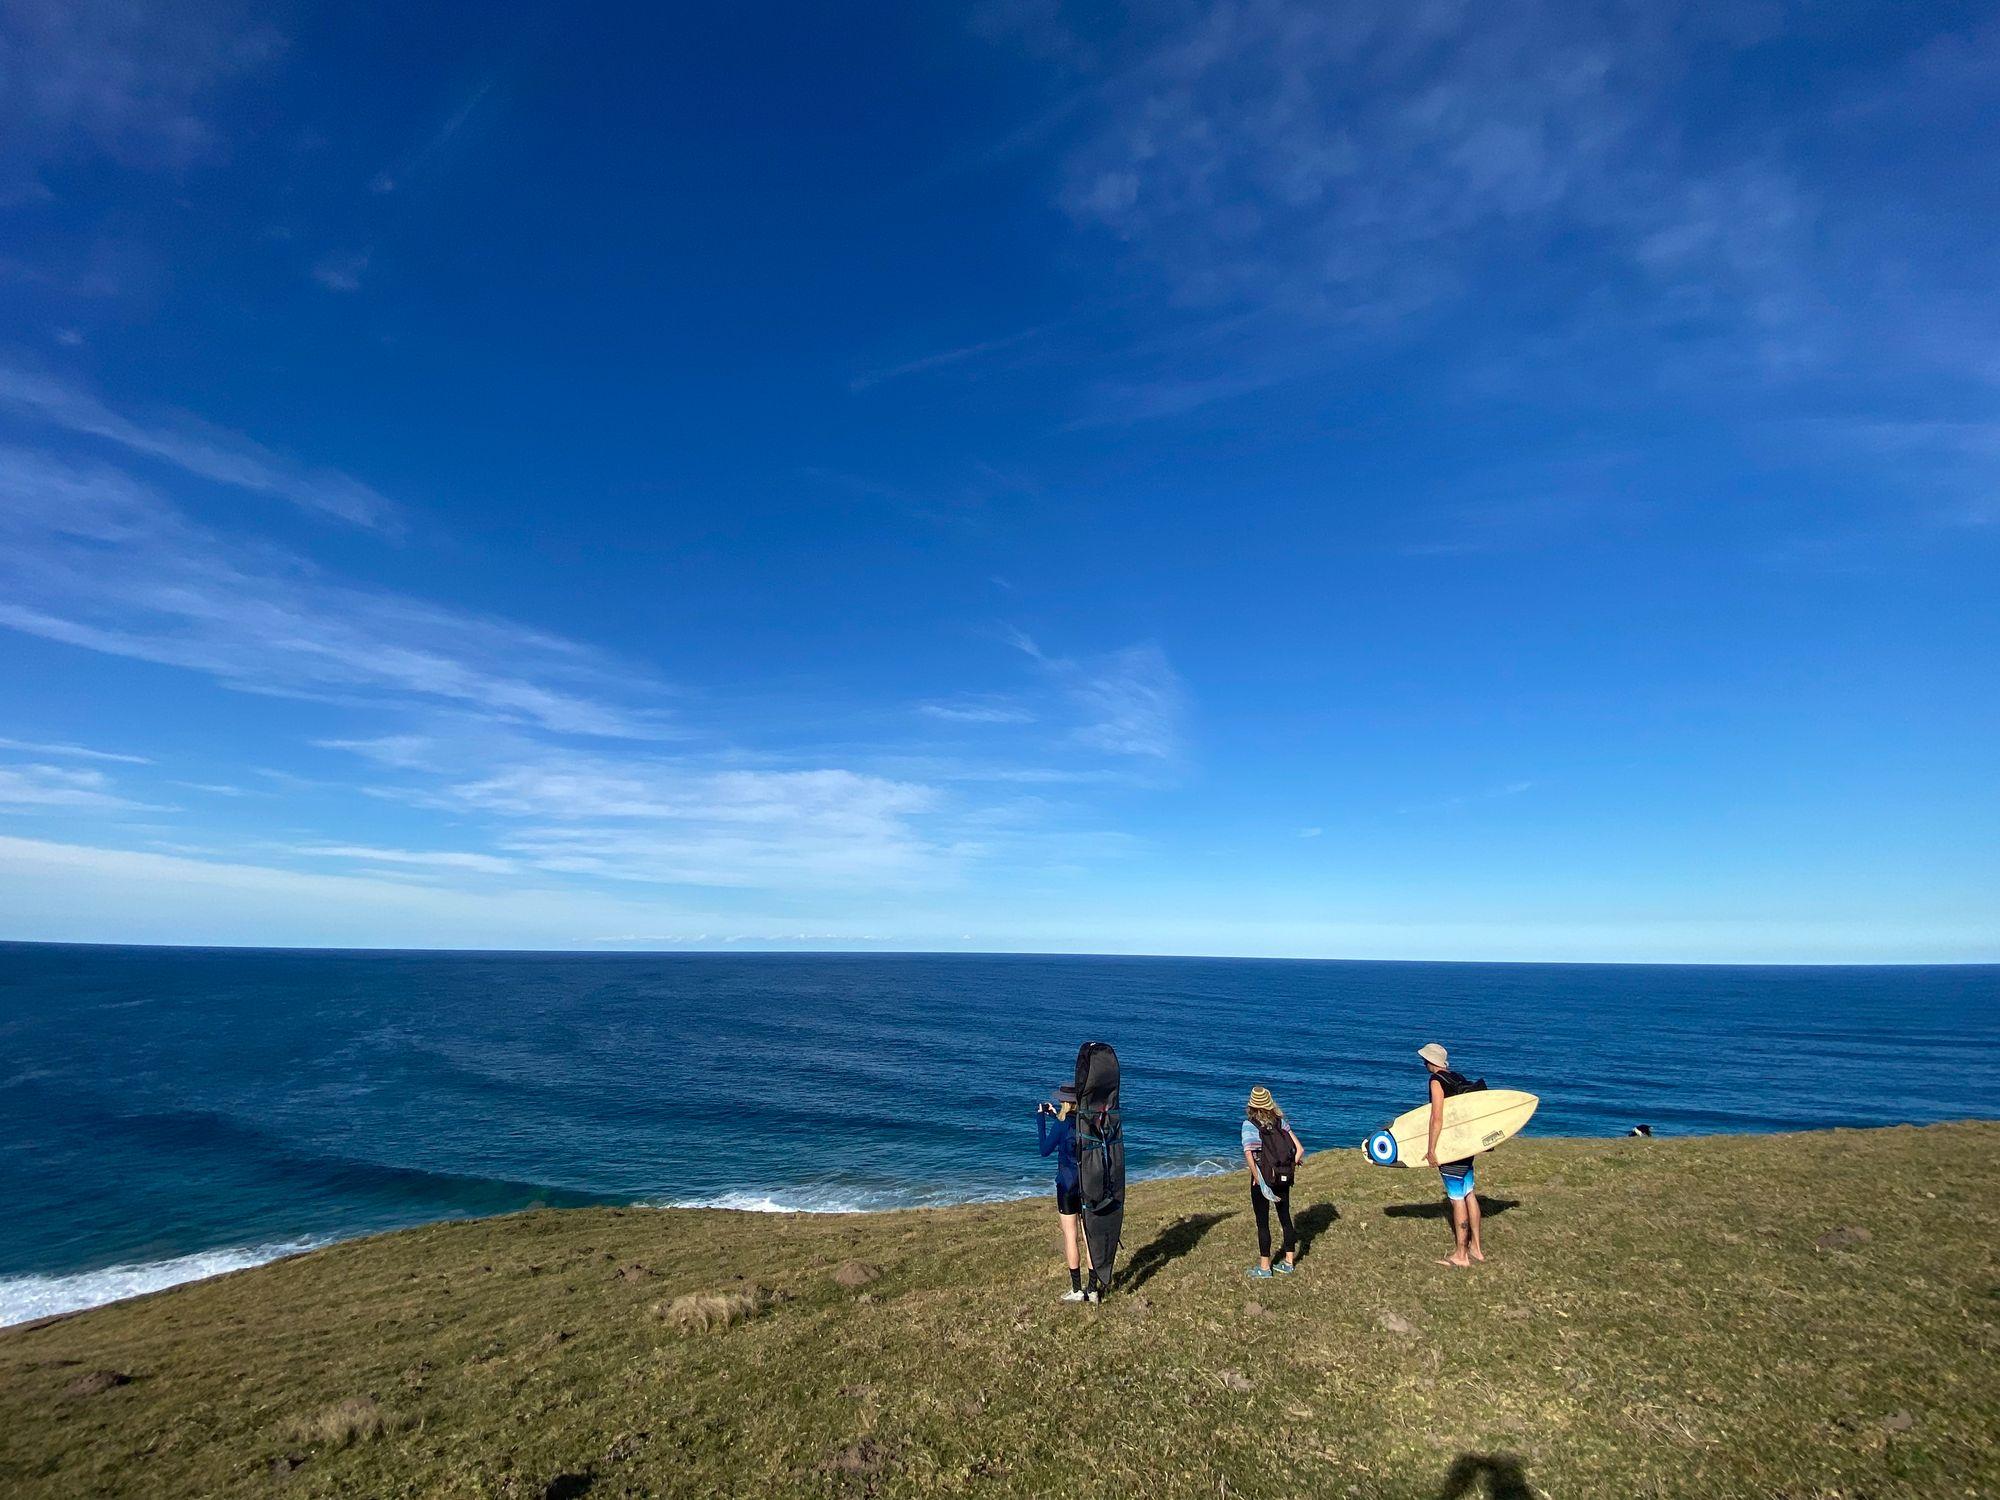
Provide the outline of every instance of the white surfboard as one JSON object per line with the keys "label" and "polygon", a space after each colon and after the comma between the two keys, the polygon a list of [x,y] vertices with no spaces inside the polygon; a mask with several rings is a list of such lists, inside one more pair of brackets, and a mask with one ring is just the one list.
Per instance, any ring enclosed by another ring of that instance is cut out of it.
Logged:
{"label": "white surfboard", "polygon": [[[1533,1115],[1539,1103],[1537,1096],[1517,1090],[1489,1089],[1453,1095],[1444,1101],[1444,1121],[1435,1154],[1439,1162],[1461,1160],[1489,1150],[1519,1132]],[[1383,1166],[1423,1165],[1427,1148],[1431,1106],[1426,1103],[1403,1114],[1365,1140],[1362,1149],[1372,1163]]]}

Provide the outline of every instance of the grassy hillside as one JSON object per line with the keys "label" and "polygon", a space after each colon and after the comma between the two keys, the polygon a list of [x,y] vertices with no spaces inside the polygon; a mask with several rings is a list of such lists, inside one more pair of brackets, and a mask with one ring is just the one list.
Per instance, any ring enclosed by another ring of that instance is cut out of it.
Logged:
{"label": "grassy hillside", "polygon": [[701,1211],[557,1210],[398,1232],[0,1336],[0,1492],[10,1496],[499,1496],[784,1495],[1377,1496],[1964,1496],[2000,1494],[2000,1123],[1784,1137],[1515,1142],[1481,1163],[1490,1264],[1461,1273],[1434,1263],[1448,1247],[1430,1172],[1371,1169],[1353,1149],[1312,1158],[1295,1197],[1311,1243],[1297,1278],[1248,1283],[1255,1238],[1241,1176],[1135,1186],[1118,1297],[1098,1310],[1061,1305],[1054,1216],[1045,1202],[865,1216],[774,1216]]}

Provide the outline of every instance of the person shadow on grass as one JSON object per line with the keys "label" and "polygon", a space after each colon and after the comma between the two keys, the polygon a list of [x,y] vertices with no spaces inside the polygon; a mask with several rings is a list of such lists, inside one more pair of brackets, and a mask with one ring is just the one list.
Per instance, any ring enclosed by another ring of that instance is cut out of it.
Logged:
{"label": "person shadow on grass", "polygon": [[[1450,1220],[1450,1208],[1447,1201],[1426,1201],[1419,1203],[1399,1203],[1385,1206],[1382,1211],[1384,1216],[1394,1218],[1416,1218]],[[1481,1196],[1483,1216],[1492,1217],[1519,1206],[1519,1200]]]}
{"label": "person shadow on grass", "polygon": [[1295,1219],[1297,1259],[1302,1262],[1309,1256],[1314,1240],[1341,1217],[1337,1206],[1331,1202],[1320,1202],[1305,1208]]}
{"label": "person shadow on grass", "polygon": [[1120,1278],[1121,1289],[1128,1293],[1135,1290],[1168,1264],[1188,1254],[1215,1225],[1236,1215],[1232,1212],[1212,1212],[1185,1216],[1167,1225],[1132,1256]]}
{"label": "person shadow on grass", "polygon": [[1534,1493],[1528,1483],[1520,1460],[1511,1454],[1483,1454],[1470,1453],[1459,1455],[1447,1472],[1443,1485],[1437,1493],[1436,1500],[1516,1500],[1535,1500]]}

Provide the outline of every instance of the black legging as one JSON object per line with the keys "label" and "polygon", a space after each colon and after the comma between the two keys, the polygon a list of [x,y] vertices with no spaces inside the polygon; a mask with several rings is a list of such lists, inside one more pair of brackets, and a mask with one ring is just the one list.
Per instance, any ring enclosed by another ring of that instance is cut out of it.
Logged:
{"label": "black legging", "polygon": [[1272,1247],[1269,1214],[1270,1208],[1275,1207],[1282,1236],[1282,1254],[1291,1254],[1295,1249],[1297,1242],[1290,1209],[1290,1184],[1274,1189],[1277,1195],[1275,1205],[1265,1198],[1263,1188],[1254,1180],[1251,1185],[1251,1199],[1257,1226],[1260,1259],[1271,1259]]}

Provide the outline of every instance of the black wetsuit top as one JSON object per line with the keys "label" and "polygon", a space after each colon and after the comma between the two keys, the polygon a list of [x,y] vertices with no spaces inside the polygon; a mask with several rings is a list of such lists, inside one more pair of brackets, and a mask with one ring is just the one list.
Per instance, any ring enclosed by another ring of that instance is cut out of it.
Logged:
{"label": "black wetsuit top", "polygon": [[[1473,1084],[1461,1074],[1447,1069],[1431,1075],[1441,1086],[1446,1098],[1475,1091]],[[1440,1163],[1440,1169],[1458,1169],[1471,1165],[1473,1159],[1469,1157],[1460,1160]]]}

